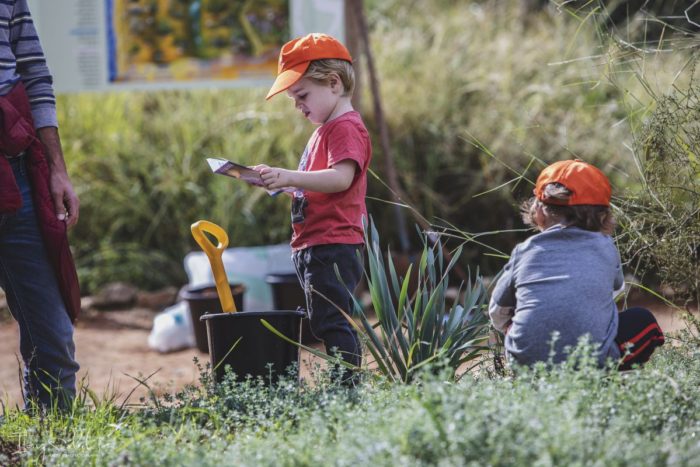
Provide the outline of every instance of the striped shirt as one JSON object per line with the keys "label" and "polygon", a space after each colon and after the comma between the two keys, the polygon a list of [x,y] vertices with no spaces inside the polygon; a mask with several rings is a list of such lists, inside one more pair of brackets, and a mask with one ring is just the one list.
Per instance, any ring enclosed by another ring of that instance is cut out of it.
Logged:
{"label": "striped shirt", "polygon": [[40,42],[26,0],[0,0],[0,95],[6,95],[20,79],[24,83],[29,97],[35,127],[40,128],[50,126],[57,127],[55,99],[53,88],[53,80],[48,68]]}

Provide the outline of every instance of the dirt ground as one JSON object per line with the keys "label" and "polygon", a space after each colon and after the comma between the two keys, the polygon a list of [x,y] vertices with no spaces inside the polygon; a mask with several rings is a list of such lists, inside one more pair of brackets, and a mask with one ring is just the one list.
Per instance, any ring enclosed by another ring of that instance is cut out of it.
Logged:
{"label": "dirt ground", "polygon": [[[121,403],[128,397],[128,404],[139,404],[139,398],[147,395],[147,389],[138,383],[135,377],[141,379],[150,375],[148,386],[157,393],[173,392],[189,384],[197,384],[199,375],[193,359],[196,355],[203,364],[209,361],[209,355],[193,348],[165,354],[158,353],[148,347],[147,338],[152,327],[155,311],[137,308],[124,311],[88,311],[83,314],[76,327],[76,357],[81,366],[78,376],[99,396],[117,394],[117,401]],[[22,406],[20,384],[20,362],[17,325],[12,319],[5,319],[0,324],[0,398],[6,407]],[[635,300],[634,305],[646,306],[654,312],[663,330],[668,333],[684,327],[679,314],[659,301],[644,296]],[[302,376],[319,360],[303,350],[301,356]]]}
{"label": "dirt ground", "polygon": [[[172,393],[188,384],[197,384],[199,377],[199,371],[193,360],[196,356],[203,365],[209,362],[209,354],[192,348],[169,353],[160,353],[148,347],[147,340],[157,311],[140,308],[118,311],[88,311],[83,313],[77,323],[75,332],[76,358],[81,367],[77,377],[99,396],[116,394],[120,404],[128,398],[128,404],[138,404],[140,398],[148,395],[148,389],[137,382],[149,376],[147,384],[157,394]],[[22,406],[22,396],[20,386],[21,358],[19,354],[19,332],[15,321],[8,317],[0,323],[0,398],[6,407]],[[301,352],[302,375],[307,373],[318,359],[305,351]]]}

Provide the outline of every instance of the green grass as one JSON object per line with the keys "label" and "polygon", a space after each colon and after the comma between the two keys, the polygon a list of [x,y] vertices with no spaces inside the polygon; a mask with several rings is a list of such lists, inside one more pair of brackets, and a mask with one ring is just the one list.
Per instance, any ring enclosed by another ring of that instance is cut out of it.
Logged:
{"label": "green grass", "polygon": [[700,401],[694,396],[700,380],[698,340],[689,340],[676,347],[664,347],[645,368],[622,374],[594,368],[586,346],[577,348],[578,361],[549,371],[544,366],[506,376],[467,376],[455,384],[427,371],[413,385],[390,384],[381,380],[367,380],[355,391],[343,390],[324,381],[298,386],[289,381],[274,387],[251,381],[210,386],[207,382],[169,398],[151,402],[141,409],[127,411],[110,402],[95,407],[85,400],[70,416],[51,415],[35,419],[14,411],[7,413],[0,429],[0,445],[13,447],[25,465],[447,465],[693,465],[700,453]]}

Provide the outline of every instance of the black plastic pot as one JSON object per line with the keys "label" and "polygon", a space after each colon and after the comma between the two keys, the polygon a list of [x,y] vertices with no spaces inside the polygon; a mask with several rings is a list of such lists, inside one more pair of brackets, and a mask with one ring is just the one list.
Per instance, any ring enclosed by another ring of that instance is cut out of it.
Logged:
{"label": "black plastic pot", "polygon": [[[181,297],[188,302],[193,326],[197,349],[206,353],[209,351],[208,345],[206,325],[199,318],[208,313],[214,314],[223,312],[218,294],[215,286],[211,286],[185,287],[181,293]],[[242,310],[245,287],[241,284],[230,284],[231,291],[237,310]]]}
{"label": "black plastic pot", "polygon": [[209,314],[203,315],[200,319],[206,323],[211,363],[216,381],[221,381],[224,374],[225,366],[229,365],[239,380],[249,375],[254,377],[261,376],[265,380],[274,382],[283,374],[289,365],[299,360],[299,348],[279,337],[263,326],[260,319],[265,319],[270,325],[294,342],[299,343],[301,320],[305,313],[301,311],[254,311],[244,312]]}
{"label": "black plastic pot", "polygon": [[[306,300],[304,291],[299,282],[297,275],[293,273],[285,274],[270,274],[266,276],[266,282],[272,287],[273,304],[273,308],[280,310],[306,308]],[[305,344],[309,344],[321,342],[314,337],[311,331],[309,316],[305,314],[304,318],[302,321],[301,342]]]}

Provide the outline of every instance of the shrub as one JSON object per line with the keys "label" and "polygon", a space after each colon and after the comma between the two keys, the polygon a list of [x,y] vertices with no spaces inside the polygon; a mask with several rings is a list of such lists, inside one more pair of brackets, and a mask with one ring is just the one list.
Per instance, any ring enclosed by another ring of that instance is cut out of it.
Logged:
{"label": "shrub", "polygon": [[292,109],[281,110],[283,102],[264,103],[263,90],[199,90],[144,93],[85,94],[59,97],[61,128],[70,173],[81,199],[81,220],[71,234],[82,283],[86,293],[110,280],[124,280],[148,289],[185,281],[182,259],[187,252],[196,248],[188,227],[199,219],[211,219],[229,232],[232,247],[288,241],[289,222],[285,200],[268,196],[264,191],[211,173],[205,158],[219,155],[247,165],[261,162],[294,167],[310,129],[300,118],[290,119]]}
{"label": "shrub", "polygon": [[619,218],[623,233],[620,237],[621,252],[630,262],[635,273],[653,283],[671,286],[676,300],[700,302],[700,127],[700,86],[695,75],[697,60],[695,56],[689,64],[693,78],[687,85],[676,85],[673,91],[667,94],[655,96],[655,107],[649,118],[638,128],[635,140],[635,155],[638,161],[640,185],[636,190],[630,190],[620,202]]}
{"label": "shrub", "polygon": [[643,369],[625,373],[601,371],[583,347],[573,351],[582,357],[578,365],[561,365],[551,369],[539,366],[510,377],[489,379],[469,375],[456,383],[444,380],[443,375],[425,372],[410,385],[388,384],[384,381],[367,381],[352,392],[323,385],[295,385],[293,381],[275,387],[255,381],[233,382],[206,389],[191,388],[188,393],[127,413],[115,409],[86,407],[65,417],[32,418],[18,410],[8,413],[0,429],[0,444],[15,451],[23,464],[34,465],[367,465],[695,465],[700,449],[696,436],[700,425],[700,400],[694,395],[700,382],[700,365],[696,346],[663,346]]}

